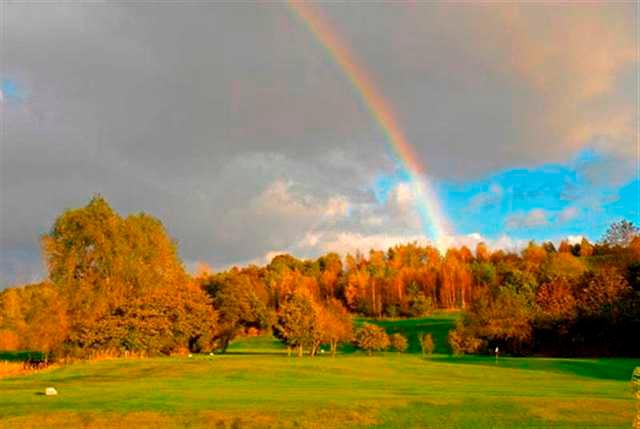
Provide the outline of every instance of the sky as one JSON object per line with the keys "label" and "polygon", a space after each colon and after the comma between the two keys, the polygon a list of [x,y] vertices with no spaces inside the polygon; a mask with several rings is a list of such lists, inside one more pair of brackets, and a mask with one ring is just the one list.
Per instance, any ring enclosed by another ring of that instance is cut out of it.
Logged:
{"label": "sky", "polygon": [[[219,271],[234,264],[263,263],[282,251],[301,257],[379,249],[410,241],[433,243],[433,217],[416,185],[416,175],[398,154],[367,99],[311,25],[287,2],[187,2],[1,2],[0,12],[0,287],[35,280],[45,275],[38,241],[64,209],[83,206],[98,192],[121,214],[145,211],[158,217],[178,242],[180,254],[189,270],[202,261]],[[516,249],[528,240],[599,239],[610,223],[624,218],[640,224],[638,112],[638,6],[633,2],[484,4],[406,1],[373,3],[317,2],[310,6],[341,43],[388,108],[422,170],[417,179],[428,186],[448,226],[445,244],[473,246],[481,240],[495,248]]]}

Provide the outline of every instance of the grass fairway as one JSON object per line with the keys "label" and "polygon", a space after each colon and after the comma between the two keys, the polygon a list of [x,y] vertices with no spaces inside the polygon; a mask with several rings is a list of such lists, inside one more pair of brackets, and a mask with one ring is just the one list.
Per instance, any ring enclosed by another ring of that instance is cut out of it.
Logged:
{"label": "grass fairway", "polygon": [[[638,359],[588,359],[501,358],[498,363],[491,357],[450,357],[441,353],[425,360],[417,353],[399,354],[390,352],[372,357],[346,351],[335,359],[325,355],[314,358],[289,358],[277,342],[267,336],[236,341],[227,355],[86,362],[29,376],[0,379],[0,427],[14,428],[31,427],[211,427],[215,428],[290,427],[340,428],[347,427],[391,427],[398,428],[425,427],[502,428],[525,427],[630,427],[635,411],[635,404],[630,393],[629,379],[634,366],[640,365]],[[452,316],[435,316],[431,318],[414,321],[385,322],[387,328],[415,334],[431,325],[442,328],[443,321]],[[56,397],[47,397],[41,394],[46,386],[55,386],[60,394]]]}

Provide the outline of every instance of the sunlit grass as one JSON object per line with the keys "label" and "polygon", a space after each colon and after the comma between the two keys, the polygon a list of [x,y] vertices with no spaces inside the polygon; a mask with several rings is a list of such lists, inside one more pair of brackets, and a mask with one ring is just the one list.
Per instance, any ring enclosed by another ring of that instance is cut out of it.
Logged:
{"label": "sunlit grass", "polygon": [[[348,349],[336,358],[325,355],[314,358],[289,358],[278,342],[269,337],[255,337],[235,341],[227,355],[83,362],[49,372],[0,380],[0,427],[227,427],[307,427],[330,428],[355,427],[463,427],[468,428],[555,427],[629,427],[636,411],[629,385],[631,372],[640,362],[629,359],[578,359],[500,358],[497,363],[493,357],[451,357],[441,353],[425,359],[419,353],[401,354],[389,352],[370,357]],[[55,386],[60,393],[56,398],[39,394],[48,386]],[[432,320],[415,320],[412,324],[425,326],[442,320],[439,316]],[[400,327],[410,328],[410,322],[399,321]]]}

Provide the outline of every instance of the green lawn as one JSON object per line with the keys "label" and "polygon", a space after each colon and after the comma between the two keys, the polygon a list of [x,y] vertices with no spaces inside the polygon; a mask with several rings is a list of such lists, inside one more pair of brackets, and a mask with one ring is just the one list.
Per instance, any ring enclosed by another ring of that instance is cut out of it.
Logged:
{"label": "green lawn", "polygon": [[[370,357],[345,349],[339,357],[288,358],[280,345],[269,336],[237,340],[226,355],[86,362],[25,377],[0,379],[0,427],[138,427],[289,428],[306,427],[329,428],[358,427],[436,428],[457,427],[489,428],[536,427],[630,427],[635,411],[629,383],[631,372],[640,361],[628,359],[580,359],[502,358],[497,362],[491,357],[451,357],[443,353],[424,360],[418,353],[399,354],[391,352]],[[398,330],[409,334],[412,351],[418,348],[411,335],[433,328],[437,343],[443,348],[443,320],[451,321],[453,316],[440,315],[430,318],[410,321],[382,322],[388,330]],[[56,397],[47,397],[41,394],[46,386],[55,386],[60,394]]]}

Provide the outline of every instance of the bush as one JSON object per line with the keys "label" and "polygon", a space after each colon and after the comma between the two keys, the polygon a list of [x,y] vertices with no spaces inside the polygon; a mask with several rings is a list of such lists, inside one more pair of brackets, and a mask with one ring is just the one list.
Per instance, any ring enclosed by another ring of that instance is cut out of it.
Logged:
{"label": "bush", "polygon": [[449,344],[454,355],[461,355],[467,353],[477,353],[484,347],[485,343],[482,339],[476,337],[466,330],[462,324],[458,324],[456,328],[449,332],[448,339]]}
{"label": "bush", "polygon": [[418,317],[425,316],[432,313],[434,307],[432,299],[430,297],[426,297],[422,292],[420,292],[410,297],[409,301],[408,316],[413,317]]}
{"label": "bush", "polygon": [[394,333],[389,337],[391,348],[398,352],[404,352],[406,351],[408,347],[408,343],[406,337],[398,333]]}
{"label": "bush", "polygon": [[379,351],[387,349],[390,343],[389,337],[383,328],[369,324],[365,324],[357,331],[356,335],[355,346],[368,352],[368,355],[372,355],[372,351]]}
{"label": "bush", "polygon": [[398,306],[394,304],[390,304],[385,307],[385,313],[388,317],[393,318],[397,318],[400,314],[400,310]]}
{"label": "bush", "polygon": [[420,337],[419,337],[423,355],[430,355],[434,352],[435,346],[432,335],[431,333],[425,333],[420,335]]}

